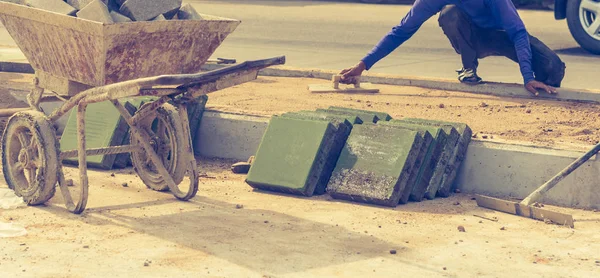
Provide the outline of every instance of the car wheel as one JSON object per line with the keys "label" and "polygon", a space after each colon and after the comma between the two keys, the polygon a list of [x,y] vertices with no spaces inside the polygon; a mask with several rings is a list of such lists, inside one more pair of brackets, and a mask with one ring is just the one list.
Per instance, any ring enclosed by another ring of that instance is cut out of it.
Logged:
{"label": "car wheel", "polygon": [[569,0],[567,6],[567,21],[569,29],[575,39],[583,48],[592,53],[596,54],[600,54],[600,0]]}

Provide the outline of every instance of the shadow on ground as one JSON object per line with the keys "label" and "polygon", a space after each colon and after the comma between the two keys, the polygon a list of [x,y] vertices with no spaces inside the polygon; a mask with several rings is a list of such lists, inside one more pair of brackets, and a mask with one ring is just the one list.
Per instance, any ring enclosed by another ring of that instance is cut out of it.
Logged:
{"label": "shadow on ground", "polygon": [[[379,257],[405,264],[409,264],[426,272],[442,274],[439,270],[431,268],[425,265],[403,260],[401,255],[409,250],[405,247],[381,240],[371,235],[328,224],[308,220],[268,210],[252,209],[234,209],[231,204],[203,197],[196,197],[192,201],[185,203],[186,211],[179,213],[142,217],[131,217],[126,210],[130,209],[166,205],[180,202],[173,199],[90,208],[81,216],[72,215],[59,206],[48,206],[39,208],[62,218],[81,221],[91,225],[117,225],[190,248],[201,251],[254,271],[279,275],[306,271],[324,267],[374,259]],[[391,249],[397,250],[397,255],[390,255]],[[193,211],[188,209],[193,206]]]}
{"label": "shadow on ground", "polygon": [[557,49],[554,51],[558,54],[576,56],[586,57],[595,58],[600,58],[600,56],[599,55],[595,55],[587,51],[580,47],[574,47],[570,48]]}

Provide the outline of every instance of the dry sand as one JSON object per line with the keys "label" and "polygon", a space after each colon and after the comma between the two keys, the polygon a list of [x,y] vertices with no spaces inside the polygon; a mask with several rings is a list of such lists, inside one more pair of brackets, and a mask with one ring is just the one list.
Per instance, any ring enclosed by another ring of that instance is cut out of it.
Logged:
{"label": "dry sand", "polygon": [[374,95],[328,94],[312,94],[306,89],[309,84],[328,83],[324,80],[295,78],[260,77],[255,81],[210,94],[208,106],[226,111],[265,115],[270,115],[301,110],[313,110],[317,108],[327,108],[331,105],[386,112],[395,118],[414,117],[463,122],[467,123],[481,139],[484,134],[490,138],[533,142],[542,145],[553,145],[559,143],[596,144],[600,139],[600,105],[558,101],[504,98],[467,93],[443,91],[412,87],[378,85],[382,92]]}
{"label": "dry sand", "polygon": [[[201,160],[199,164],[203,173],[198,196],[188,202],[178,201],[169,194],[150,191],[128,170],[119,172],[112,178],[109,172],[93,171],[89,174],[91,183],[88,209],[80,216],[70,214],[64,208],[58,191],[48,206],[30,207],[0,212],[0,221],[17,223],[26,226],[28,236],[0,240],[0,277],[401,277],[595,277],[600,271],[598,248],[600,244],[600,214],[596,212],[546,207],[574,214],[577,228],[572,229],[479,208],[468,194],[456,194],[449,198],[408,204],[393,209],[332,200],[328,195],[305,198],[255,191],[243,182],[245,176],[232,174],[228,169],[231,161],[215,161]],[[481,219],[472,215],[497,218],[497,222]],[[458,226],[463,226],[466,232],[459,232]],[[76,169],[69,169],[67,173],[76,173]]]}

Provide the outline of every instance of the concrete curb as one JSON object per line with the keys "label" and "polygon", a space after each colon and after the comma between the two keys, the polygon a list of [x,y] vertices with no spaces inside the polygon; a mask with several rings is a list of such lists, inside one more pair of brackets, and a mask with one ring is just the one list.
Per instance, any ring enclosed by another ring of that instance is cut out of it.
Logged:
{"label": "concrete curb", "polygon": [[[441,79],[434,79],[419,77],[413,77],[382,74],[367,74],[361,78],[361,81],[377,84],[405,86],[413,86],[440,90],[466,92],[471,93],[507,97],[569,101],[600,103],[600,91],[577,89],[559,88],[556,95],[541,94],[537,97],[534,97],[519,84],[495,83],[487,83],[475,86],[467,85],[461,83],[457,81]],[[313,78],[331,80],[332,75],[337,74],[337,71],[313,69],[301,69],[279,66],[261,70],[259,74],[263,76],[289,77],[304,78]],[[202,70],[212,70],[224,67],[224,65],[216,64],[205,64]]]}
{"label": "concrete curb", "polygon": [[[471,93],[507,97],[569,101],[583,102],[600,103],[600,91],[577,89],[559,88],[556,95],[541,94],[537,97],[534,97],[519,84],[495,83],[491,82],[475,86],[466,85],[457,81],[441,79],[435,79],[419,77],[400,76],[383,74],[367,74],[360,79],[364,82],[368,82],[376,84],[406,86],[413,86],[439,90],[466,92]],[[313,78],[331,80],[332,75],[337,74],[337,71],[314,69],[301,69],[281,66],[279,67],[273,67],[261,70],[259,74],[263,76],[289,77],[302,78]],[[30,64],[22,62],[0,62],[0,72],[9,72],[33,74],[34,71]],[[219,64],[205,64],[202,70],[213,70],[228,66]]]}
{"label": "concrete curb", "polygon": [[[523,198],[585,152],[550,148],[537,147],[516,143],[473,140],[469,147],[466,158],[461,167],[457,178],[458,188],[465,193],[483,194],[503,198]],[[269,118],[256,116],[232,114],[210,110],[205,112],[194,144],[197,155],[245,161],[256,152],[268,124]],[[541,202],[546,204],[589,209],[600,209],[600,193],[597,189],[597,178],[600,174],[600,159],[596,156],[566,178],[552,190],[548,194]]]}

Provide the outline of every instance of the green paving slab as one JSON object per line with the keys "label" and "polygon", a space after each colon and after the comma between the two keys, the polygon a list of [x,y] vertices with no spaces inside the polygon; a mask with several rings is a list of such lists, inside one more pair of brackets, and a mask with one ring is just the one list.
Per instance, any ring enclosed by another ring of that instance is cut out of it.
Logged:
{"label": "green paving slab", "polygon": [[335,135],[334,140],[329,140],[325,142],[325,149],[329,149],[332,150],[328,152],[326,160],[327,162],[318,181],[314,194],[320,195],[326,193],[326,187],[339,157],[353,126],[349,120],[356,120],[358,117],[348,117],[340,115],[323,114],[318,112],[306,111],[308,112],[289,113],[283,114],[281,117],[309,120],[320,120],[329,122],[334,125]]}
{"label": "green paving slab", "polygon": [[325,113],[343,115],[351,115],[356,116],[361,119],[362,123],[374,123],[378,120],[377,116],[373,113],[366,113],[342,111],[338,110],[324,109],[320,108],[315,111]]}
{"label": "green paving slab", "polygon": [[204,95],[197,98],[195,102],[188,104],[188,115],[190,127],[190,131],[192,138],[192,142],[195,142],[195,139],[201,124],[201,120],[208,100],[208,95]]}
{"label": "green paving slab", "polygon": [[[455,187],[455,180],[462,163],[466,157],[466,153],[472,137],[472,130],[467,124],[463,123],[441,121],[429,120],[431,122],[436,124],[453,126],[459,133],[460,137],[453,153],[448,163],[449,167],[451,167],[444,175],[442,179],[442,183],[436,194],[441,197],[446,197],[450,196]],[[413,118],[408,118],[405,120],[410,121],[419,120]]]}
{"label": "green paving slab", "polygon": [[254,188],[311,196],[315,193],[315,189],[322,180],[323,171],[328,164],[327,160],[329,152],[331,152],[332,144],[328,141],[334,141],[335,135],[335,127],[330,122],[322,120],[308,120],[279,117],[275,116],[271,120],[260,144],[253,163],[247,177],[246,182]]}
{"label": "green paving slab", "polygon": [[423,138],[423,143],[411,171],[409,179],[401,196],[399,203],[402,204],[406,204],[411,196],[412,192],[418,190],[416,187],[419,186],[420,177],[419,173],[423,172],[425,167],[430,167],[431,154],[436,144],[435,139],[430,132],[435,132],[436,135],[439,128],[429,127],[421,125],[409,124],[404,122],[394,121],[379,121],[377,125],[388,125],[415,131]]}
{"label": "green paving slab", "polygon": [[[128,110],[132,115],[136,112],[139,107],[145,103],[153,101],[157,99],[156,97],[136,97],[134,98],[126,98],[121,101]],[[130,153],[122,153],[116,155],[115,161],[112,168],[124,168],[132,166]],[[122,145],[126,145],[130,144],[130,137],[129,126],[127,126],[127,131],[121,144]]]}
{"label": "green paving slab", "polygon": [[392,126],[366,124],[364,125],[355,125],[341,154],[328,185],[327,190],[333,198],[369,203],[393,207],[398,204],[410,176],[410,172],[419,152],[423,140],[418,132]]}
{"label": "green paving slab", "polygon": [[[125,168],[131,163],[130,160],[130,153],[121,153],[116,155],[115,160],[113,164],[113,168],[115,168],[120,169]],[[137,108],[139,108],[132,104],[128,101],[126,101],[125,103],[124,101],[124,106],[128,111],[131,115],[133,115],[137,109]],[[124,136],[122,143],[119,145],[129,145],[130,143],[130,138],[129,127],[127,124],[127,131]]]}
{"label": "green paving slab", "polygon": [[358,116],[349,114],[335,114],[322,112],[303,110],[304,111],[292,112],[288,112],[281,115],[283,117],[289,117],[296,118],[300,117],[307,116],[315,120],[321,119],[322,120],[333,120],[348,121],[351,125],[356,124],[362,124],[362,120]]}
{"label": "green paving slab", "polygon": [[379,119],[376,121],[388,121],[392,120],[392,118],[388,113],[375,111],[365,110],[350,108],[334,106],[330,106],[329,109],[332,110],[345,111],[354,113],[358,113],[373,114]]}
{"label": "green paving slab", "polygon": [[[85,126],[86,144],[86,148],[100,148],[121,145],[128,129],[127,124],[118,111],[111,102],[107,102],[96,103],[88,105],[85,117],[86,127]],[[60,140],[60,147],[61,151],[72,150],[77,149],[77,114],[75,108],[70,115],[66,126]],[[117,154],[105,155],[87,156],[87,163],[89,168],[111,169]],[[77,164],[78,158],[69,158],[62,161],[69,164]]]}

